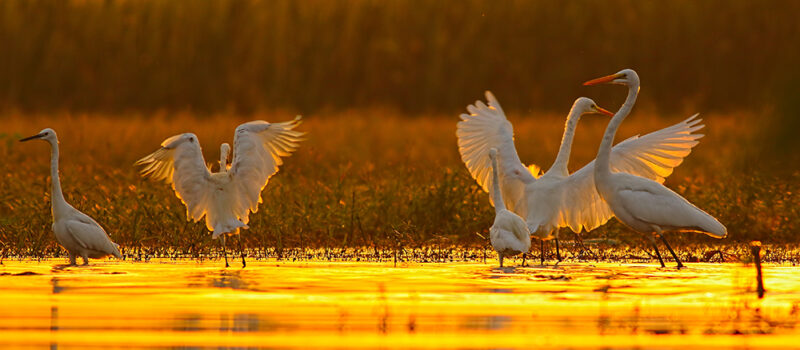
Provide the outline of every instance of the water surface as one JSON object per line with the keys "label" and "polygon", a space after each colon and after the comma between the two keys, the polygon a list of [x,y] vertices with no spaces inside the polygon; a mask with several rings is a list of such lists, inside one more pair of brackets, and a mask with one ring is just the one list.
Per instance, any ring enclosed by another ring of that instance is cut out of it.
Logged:
{"label": "water surface", "polygon": [[474,263],[412,263],[394,267],[389,263],[252,261],[247,268],[222,268],[219,261],[96,262],[88,267],[59,267],[63,260],[27,261],[6,260],[0,267],[0,347],[101,348],[193,347],[202,348],[375,348],[475,349],[484,348],[666,348],[689,345],[698,348],[768,348],[800,346],[800,273],[793,266],[765,265],[766,297],[761,301],[755,296],[754,267],[737,264],[691,264],[680,270],[643,264],[579,263],[498,269],[494,265]]}

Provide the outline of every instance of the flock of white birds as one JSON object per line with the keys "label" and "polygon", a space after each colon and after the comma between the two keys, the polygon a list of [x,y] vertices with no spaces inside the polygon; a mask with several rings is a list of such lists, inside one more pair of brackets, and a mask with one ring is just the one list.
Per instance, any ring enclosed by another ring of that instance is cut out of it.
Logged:
{"label": "flock of white birds", "polygon": [[[673,126],[644,135],[630,138],[612,147],[616,131],[632,109],[639,91],[639,77],[635,71],[626,69],[614,74],[589,81],[583,85],[620,84],[628,86],[628,95],[625,102],[616,114],[609,113],[587,98],[578,98],[569,113],[559,153],[550,169],[540,176],[538,166],[524,167],[515,149],[513,130],[497,100],[490,92],[486,93],[488,105],[480,101],[467,107],[469,114],[462,114],[457,131],[459,149],[462,159],[472,175],[485,191],[500,192],[491,196],[497,217],[490,231],[491,243],[499,255],[501,267],[503,258],[528,252],[531,234],[543,241],[558,237],[558,229],[568,227],[577,234],[594,229],[605,223],[613,216],[631,229],[647,235],[654,247],[661,266],[665,265],[655,241],[657,237],[666,245],[679,267],[684,266],[662,234],[666,231],[700,232],[719,239],[727,236],[727,229],[718,220],[661,184],[683,160],[703,135],[693,133],[703,127],[696,115]],[[586,113],[600,113],[613,116],[606,129],[596,159],[571,175],[568,171],[567,164],[576,125],[581,115]],[[518,233],[524,225],[528,232]]]}
{"label": "flock of white birds", "polygon": [[[283,163],[282,157],[287,157],[298,148],[304,133],[294,130],[301,122],[301,117],[291,121],[278,123],[254,121],[238,125],[234,137],[234,151],[231,165],[226,164],[230,146],[225,143],[221,145],[220,171],[212,174],[205,162],[196,134],[188,133],[172,136],[164,141],[159,149],[134,163],[141,168],[142,176],[164,181],[172,185],[176,195],[187,208],[187,219],[197,221],[205,218],[207,229],[221,241],[226,267],[229,266],[225,249],[225,234],[239,235],[239,230],[248,228],[249,214],[257,212],[262,192],[269,180]],[[57,136],[54,130],[48,128],[33,136],[19,140],[23,142],[34,139],[43,139],[51,145],[51,158],[53,230],[57,240],[68,252],[71,265],[75,265],[77,256],[83,257],[84,265],[88,265],[88,258],[102,258],[109,255],[122,258],[117,244],[113,243],[102,227],[89,216],[75,209],[66,202],[61,191],[58,170],[59,153]],[[246,266],[245,256],[239,238],[242,266]]]}
{"label": "flock of white birds", "polygon": [[[568,116],[559,152],[553,165],[542,175],[537,165],[526,167],[519,158],[514,145],[513,128],[496,99],[490,92],[486,92],[487,103],[479,101],[467,107],[469,114],[462,114],[457,130],[459,152],[471,175],[489,195],[497,215],[490,229],[490,242],[498,253],[501,268],[505,257],[524,254],[531,248],[531,234],[542,241],[555,239],[557,259],[561,260],[558,248],[558,231],[566,226],[578,236],[583,230],[590,231],[606,223],[612,216],[633,230],[647,235],[654,247],[661,266],[665,266],[655,240],[661,238],[680,268],[682,264],[662,234],[667,231],[687,231],[704,233],[715,238],[724,238],[728,231],[719,221],[661,184],[683,160],[703,135],[694,133],[703,127],[696,115],[675,125],[638,137],[632,137],[612,147],[616,131],[632,109],[639,91],[639,78],[635,71],[626,69],[611,75],[589,81],[584,85],[620,84],[628,86],[628,98],[616,114],[600,108],[593,100],[583,97],[576,100]],[[158,150],[136,162],[143,176],[170,184],[187,209],[187,219],[197,221],[205,218],[207,229],[220,240],[227,268],[226,234],[238,236],[240,229],[248,229],[249,214],[257,212],[263,190],[282,164],[282,159],[298,149],[305,133],[294,130],[302,121],[298,117],[292,121],[277,123],[254,121],[239,125],[235,130],[232,162],[228,164],[229,144],[220,145],[220,172],[212,173],[204,160],[197,136],[189,132],[167,138]],[[70,264],[74,266],[79,255],[87,266],[89,258],[101,258],[111,255],[122,258],[118,247],[96,221],[67,203],[62,192],[58,172],[59,150],[55,131],[48,128],[35,135],[21,140],[42,139],[51,145],[51,161],[53,230],[57,240],[68,252]],[[575,130],[580,117],[588,112],[613,116],[604,134],[596,159],[570,175],[567,166]],[[246,266],[245,255],[239,238],[242,266]]]}

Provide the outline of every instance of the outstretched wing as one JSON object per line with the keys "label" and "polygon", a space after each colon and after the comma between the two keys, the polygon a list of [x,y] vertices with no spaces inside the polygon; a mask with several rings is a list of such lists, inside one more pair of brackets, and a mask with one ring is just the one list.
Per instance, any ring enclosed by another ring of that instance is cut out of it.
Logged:
{"label": "outstretched wing", "polygon": [[140,172],[143,177],[148,177],[157,181],[162,180],[171,184],[177,196],[185,205],[187,209],[187,218],[196,221],[200,220],[207,212],[212,200],[212,193],[214,189],[211,183],[211,174],[206,166],[197,138],[193,135],[189,138],[183,137],[186,135],[176,135],[164,141],[160,149],[134,163],[143,167]]}
{"label": "outstretched wing", "polygon": [[263,121],[254,121],[243,124],[237,127],[234,139],[234,153],[232,165],[229,171],[231,177],[230,192],[226,193],[232,203],[234,212],[244,223],[248,223],[249,211],[255,213],[258,208],[258,204],[262,202],[261,193],[271,177],[278,171],[278,167],[283,164],[281,157],[287,157],[299,147],[299,143],[305,133],[293,129],[302,123],[299,115],[292,121],[277,123],[270,123]]}
{"label": "outstretched wing", "polygon": [[[697,114],[672,126],[641,136],[635,136],[627,139],[613,147],[610,160],[612,171],[632,174],[662,183],[685,158],[703,135],[694,133],[704,127]],[[613,215],[612,211],[599,195],[594,184],[594,160],[568,177],[562,187],[560,213],[551,224],[560,227],[568,226],[575,232],[580,232],[583,227],[589,231],[607,222]]]}
{"label": "outstretched wing", "polygon": [[498,152],[498,169],[500,180],[500,185],[506,207],[513,208],[518,200],[524,193],[525,185],[535,181],[535,177],[521,162],[515,148],[512,124],[507,119],[499,103],[490,91],[485,92],[488,105],[481,101],[477,101],[472,105],[467,106],[468,114],[461,114],[456,131],[461,158],[472,176],[487,193],[492,184],[493,178],[489,152],[490,148],[496,148]]}

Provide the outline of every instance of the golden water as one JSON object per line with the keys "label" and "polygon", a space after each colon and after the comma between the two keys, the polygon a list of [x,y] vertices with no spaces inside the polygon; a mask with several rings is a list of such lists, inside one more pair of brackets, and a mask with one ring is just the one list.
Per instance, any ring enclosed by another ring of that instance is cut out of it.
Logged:
{"label": "golden water", "polygon": [[56,267],[62,260],[32,261],[4,261],[0,269],[0,348],[145,348],[149,347],[248,348],[424,348],[428,349],[531,348],[771,348],[800,346],[800,270],[791,266],[766,265],[764,271],[767,294],[762,301],[755,296],[754,267],[737,264],[691,264],[683,270],[646,265],[607,263],[567,263],[556,266],[497,269],[494,265],[473,263],[407,264],[396,267],[389,263],[251,261],[247,268],[221,268],[221,262],[171,261],[130,262],[100,261],[88,267]]}

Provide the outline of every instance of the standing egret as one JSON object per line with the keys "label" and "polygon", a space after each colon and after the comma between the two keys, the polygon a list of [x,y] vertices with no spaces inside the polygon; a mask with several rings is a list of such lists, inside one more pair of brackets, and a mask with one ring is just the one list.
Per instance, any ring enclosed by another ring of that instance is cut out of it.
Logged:
{"label": "standing egret", "polygon": [[88,258],[97,259],[112,255],[119,259],[123,258],[117,244],[111,241],[104,229],[92,218],[71,206],[64,198],[60,182],[58,165],[59,159],[59,150],[56,132],[50,128],[46,128],[36,135],[18,140],[23,142],[35,139],[41,139],[48,142],[51,148],[51,211],[53,218],[52,229],[59,244],[67,250],[71,266],[76,264],[76,256],[83,257],[84,265],[88,265]]}
{"label": "standing egret", "polygon": [[[225,145],[221,146],[220,171],[212,174],[205,165],[200,145],[196,136],[191,133],[176,135],[165,140],[160,149],[136,162],[136,166],[142,166],[141,172],[142,176],[171,183],[176,195],[187,208],[187,219],[197,221],[205,216],[206,228],[213,233],[212,237],[217,238],[226,233],[238,235],[241,228],[248,229],[249,214],[257,212],[258,204],[262,202],[261,193],[270,179],[283,163],[281,157],[287,157],[298,148],[304,132],[292,130],[302,122],[299,116],[292,121],[277,123],[270,123],[263,121],[252,121],[239,125],[236,129],[234,137],[234,150],[232,164],[228,170],[227,163],[227,151]],[[239,241],[243,267],[247,266],[240,236]],[[221,239],[226,266],[228,266],[224,235]]]}
{"label": "standing egret", "polygon": [[[499,181],[505,207],[524,218],[531,233],[545,239],[551,238],[560,227],[569,227],[573,232],[590,231],[608,221],[614,214],[596,191],[593,176],[594,160],[570,175],[567,165],[576,126],[582,114],[602,111],[589,99],[580,98],[576,101],[568,116],[559,152],[551,168],[540,178],[538,166],[524,167],[515,149],[513,128],[493,94],[486,91],[488,105],[481,101],[467,107],[469,114],[461,114],[456,133],[461,157],[473,177],[486,192],[491,186],[490,165],[486,156],[491,148],[497,148],[499,156]],[[696,115],[674,125],[642,136],[634,136],[614,146],[611,153],[611,167],[616,171],[627,172],[661,182],[682,162],[702,135],[692,133],[703,127]]]}
{"label": "standing egret", "polygon": [[[526,222],[518,215],[506,209],[503,203],[503,200],[498,181],[492,181],[493,185],[491,192],[491,197],[494,203],[496,216],[493,224],[490,229],[490,240],[493,247],[498,253],[500,267],[503,267],[503,261],[505,256],[513,256],[526,253],[530,249],[531,241],[530,234]],[[492,148],[489,153],[492,165],[493,179],[498,179],[497,162],[497,150]]]}
{"label": "standing egret", "polygon": [[[611,146],[618,128],[630,112],[637,98],[640,82],[637,73],[629,68],[614,74],[589,81],[583,85],[591,85],[608,83],[625,85],[629,88],[626,101],[609,123],[606,129],[596,157],[597,166],[593,169],[594,183],[597,191],[621,223],[640,233],[653,233],[649,237],[662,267],[665,267],[653,235],[659,236],[670,252],[679,267],[683,265],[664,237],[663,231],[684,231],[704,233],[714,238],[724,238],[727,234],[727,228],[706,212],[698,208],[676,193],[658,182],[628,173],[612,171],[612,153]],[[694,142],[691,135],[685,134],[672,139],[673,144]]]}

